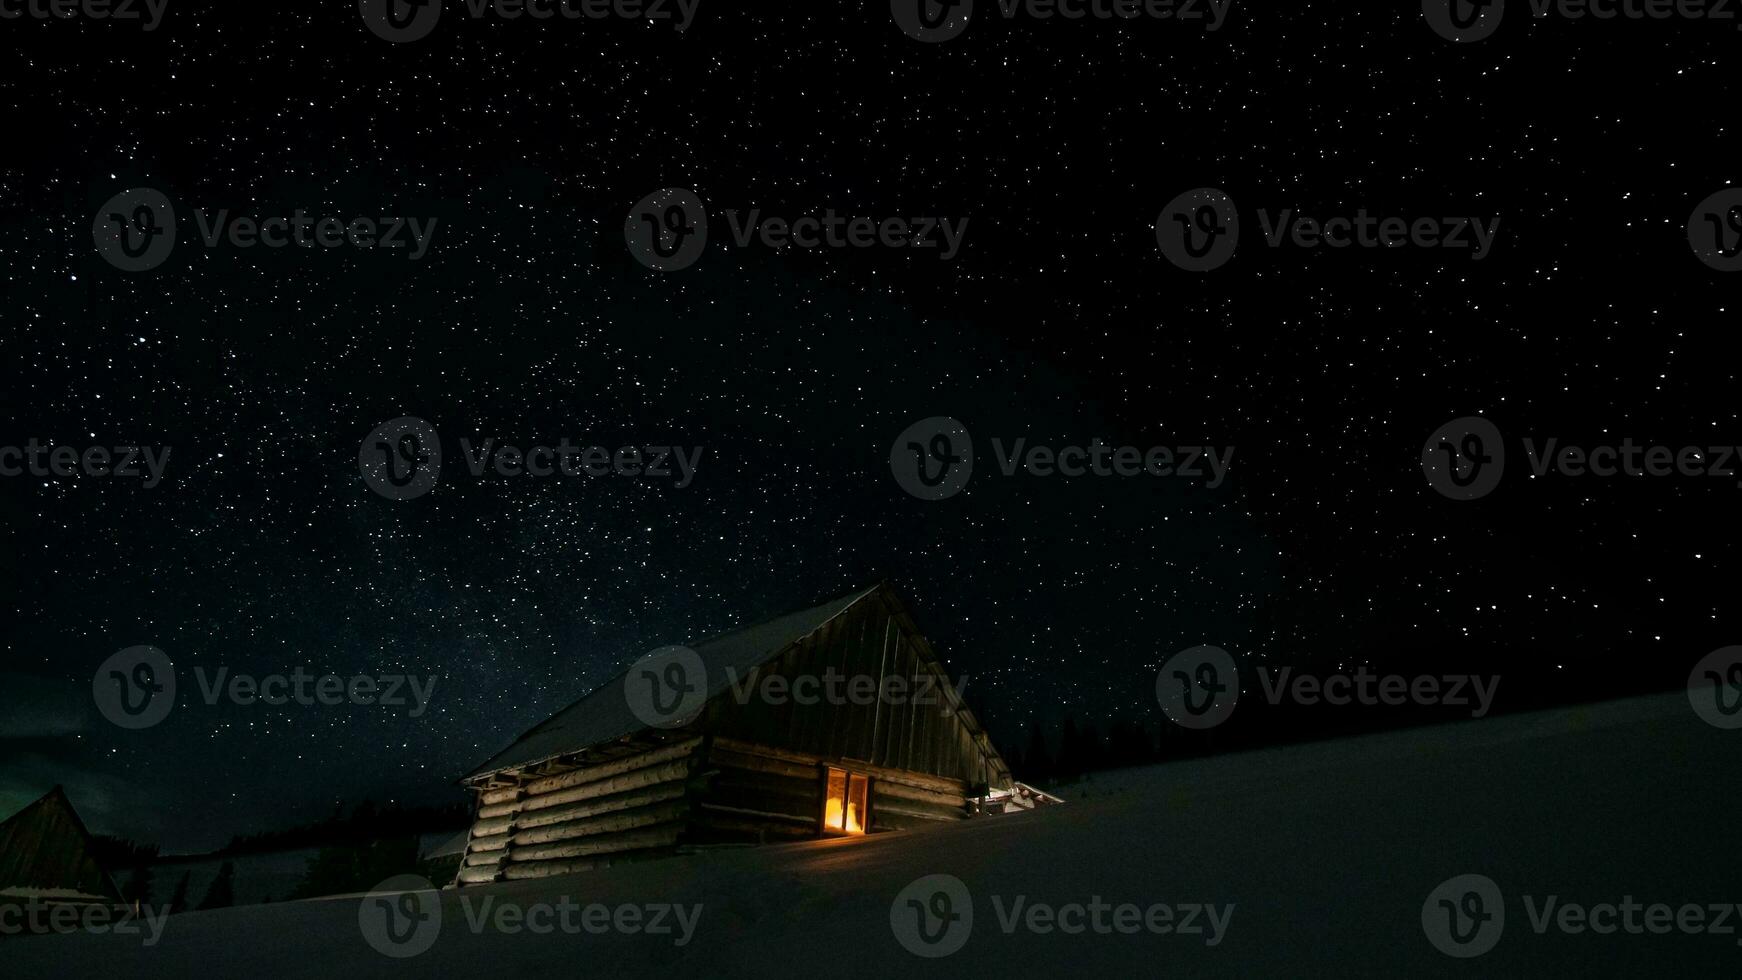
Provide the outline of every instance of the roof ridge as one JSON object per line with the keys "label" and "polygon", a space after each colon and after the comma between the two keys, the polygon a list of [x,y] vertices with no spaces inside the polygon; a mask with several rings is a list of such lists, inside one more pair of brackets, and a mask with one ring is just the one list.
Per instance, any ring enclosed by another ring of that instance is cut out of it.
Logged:
{"label": "roof ridge", "polygon": [[[771,642],[761,649],[752,666],[763,664],[801,638],[811,634],[871,596],[887,589],[887,579],[841,594],[823,602],[793,609],[785,613],[713,635],[687,647],[700,653],[708,650],[723,651],[728,641],[789,620],[833,609],[831,613],[797,635],[785,637],[778,643]],[[499,761],[511,756],[514,748],[525,744],[536,736],[562,730],[566,726],[559,724],[596,697],[611,689],[619,689],[636,661],[631,662],[574,701],[556,711],[525,731],[484,763],[461,778],[461,782],[509,768],[529,765],[580,749],[618,735],[645,730],[645,724],[634,724],[628,730],[545,754],[532,753],[528,758],[505,762]],[[710,701],[721,692],[709,693]]]}

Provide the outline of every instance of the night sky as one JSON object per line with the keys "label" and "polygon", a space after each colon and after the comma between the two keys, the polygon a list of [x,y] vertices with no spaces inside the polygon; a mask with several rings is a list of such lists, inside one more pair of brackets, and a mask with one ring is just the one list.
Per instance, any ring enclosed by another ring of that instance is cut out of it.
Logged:
{"label": "night sky", "polygon": [[[1733,336],[1739,282],[1696,259],[1684,229],[1697,202],[1739,181],[1734,24],[1531,20],[1521,3],[1492,38],[1460,48],[1427,29],[1415,4],[1236,4],[1219,32],[1170,21],[1039,21],[981,12],[958,39],[924,45],[897,30],[885,3],[703,2],[689,30],[639,22],[471,20],[455,0],[429,38],[397,45],[370,34],[350,1],[171,2],[160,28],[88,20],[0,22],[9,151],[0,166],[0,445],[171,446],[165,479],[0,476],[0,813],[65,783],[92,828],[191,849],[325,815],[340,801],[459,802],[455,779],[653,646],[698,639],[891,578],[996,735],[1017,743],[1033,719],[1132,717],[1159,726],[1154,671],[1167,655],[1203,642],[1280,663],[1500,672],[1541,700],[1674,688],[1700,656],[1736,640],[1737,478],[1533,478],[1516,443],[1501,487],[1479,501],[1449,501],[1423,479],[1423,440],[1450,419],[1481,414],[1512,438],[1714,446],[1742,442]],[[970,218],[962,251],[735,248],[724,210]],[[1500,216],[1499,239],[1481,262],[1448,250],[1267,247],[1257,209],[1314,215]],[[1235,448],[1228,480],[1006,477],[996,473],[989,440]],[[436,676],[426,716],[378,707],[206,706],[190,671],[287,672]],[[428,252],[204,247],[194,211],[438,219]],[[456,446],[492,437],[509,443],[701,447],[696,480],[472,477]],[[124,732],[92,708],[91,675],[111,653],[142,643],[162,648],[181,671],[182,700],[161,726]],[[631,204],[667,186],[693,189],[710,208],[710,249],[692,268],[662,275],[631,257],[621,232]],[[1220,187],[1242,206],[1243,242],[1229,265],[1203,275],[1174,268],[1156,245],[1157,214],[1179,193]],[[961,419],[980,450],[973,481],[948,501],[916,500],[892,479],[889,448],[905,427],[934,415]],[[358,446],[376,425],[406,415],[429,421],[449,457],[438,487],[415,500],[385,500],[359,474]],[[175,202],[181,240],[160,268],[123,273],[95,251],[91,222],[108,199],[144,186]]]}

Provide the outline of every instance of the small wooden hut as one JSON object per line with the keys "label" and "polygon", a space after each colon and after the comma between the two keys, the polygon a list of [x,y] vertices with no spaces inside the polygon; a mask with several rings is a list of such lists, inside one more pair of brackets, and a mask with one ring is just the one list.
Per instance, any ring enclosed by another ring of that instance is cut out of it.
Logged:
{"label": "small wooden hut", "polygon": [[0,905],[102,905],[117,907],[125,904],[115,881],[97,860],[94,841],[61,786],[56,786],[47,794],[0,823]]}
{"label": "small wooden hut", "polygon": [[[988,796],[1017,790],[1008,767],[944,673],[936,655],[892,590],[885,583],[693,646],[705,673],[705,701],[674,725],[650,725],[636,709],[628,670],[531,730],[461,781],[476,793],[476,813],[456,880],[459,885],[562,874],[693,845],[757,842],[886,831],[968,819]],[[771,692],[825,691],[834,676],[835,697],[766,696]]]}

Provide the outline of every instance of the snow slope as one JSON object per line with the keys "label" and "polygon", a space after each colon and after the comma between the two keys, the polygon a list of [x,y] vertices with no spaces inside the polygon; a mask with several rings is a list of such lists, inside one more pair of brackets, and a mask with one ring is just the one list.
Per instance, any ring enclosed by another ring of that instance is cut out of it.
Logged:
{"label": "snow slope", "polygon": [[[1738,975],[1739,935],[1537,934],[1523,899],[1684,904],[1742,903],[1742,862],[1735,857],[1742,733],[1707,727],[1676,694],[1125,771],[1095,782],[1087,799],[1046,810],[910,833],[715,852],[532,882],[515,882],[440,893],[442,925],[432,949],[407,959],[385,957],[362,938],[357,896],[174,916],[156,948],[126,937],[78,935],[1,940],[10,976],[109,977],[667,977],[1163,975],[1304,976]],[[581,903],[699,903],[702,907],[692,942],[639,934],[515,934],[469,928],[460,902],[551,903],[564,894]],[[1018,895],[1030,903],[1234,903],[1224,938],[1212,948],[1202,935],[1004,932],[999,915]],[[1431,946],[1422,928],[1423,903],[1442,880],[1472,872],[1492,877],[1505,896],[1505,928],[1493,950],[1475,959],[1456,960]],[[897,942],[891,904],[910,882],[933,873],[959,877],[972,896],[973,923],[960,952],[922,959]]]}

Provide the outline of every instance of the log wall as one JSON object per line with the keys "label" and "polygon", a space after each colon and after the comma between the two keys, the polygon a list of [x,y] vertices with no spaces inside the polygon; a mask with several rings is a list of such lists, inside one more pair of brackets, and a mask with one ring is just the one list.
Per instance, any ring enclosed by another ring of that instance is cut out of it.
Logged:
{"label": "log wall", "polygon": [[825,766],[834,765],[871,776],[870,829],[875,832],[964,819],[968,816],[967,786],[964,781],[860,763],[832,761],[815,755],[722,737],[713,740],[697,784],[696,804],[691,818],[702,839],[712,841],[743,841],[760,842],[816,836],[821,832]]}
{"label": "log wall", "polygon": [[481,790],[478,810],[456,880],[460,885],[548,876],[596,867],[618,857],[676,845],[683,834],[690,815],[689,788],[702,740],[698,738],[559,773],[535,776],[521,775],[516,785]]}
{"label": "log wall", "polygon": [[[1008,769],[987,742],[981,728],[938,663],[934,652],[899,609],[874,595],[752,671],[730,677],[735,685],[710,701],[702,728],[719,736],[804,753],[813,758],[854,760],[890,769],[937,775],[976,785],[1003,785],[1009,782]],[[772,678],[774,697],[765,696]]]}

